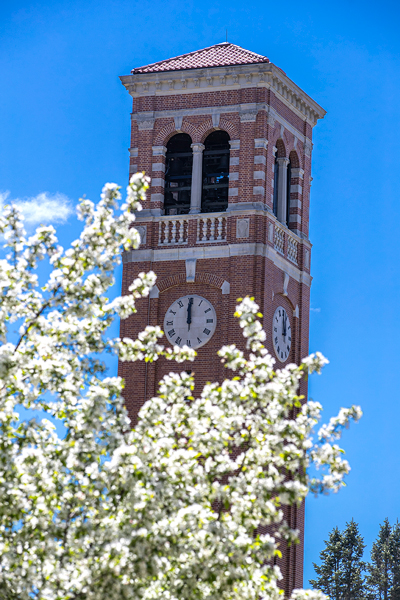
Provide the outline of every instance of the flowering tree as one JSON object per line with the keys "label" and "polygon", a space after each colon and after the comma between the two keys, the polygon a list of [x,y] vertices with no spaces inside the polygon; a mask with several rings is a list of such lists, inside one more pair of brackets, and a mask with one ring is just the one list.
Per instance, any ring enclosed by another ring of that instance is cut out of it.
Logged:
{"label": "flowering tree", "polygon": [[[360,418],[360,408],[344,409],[313,437],[313,429],[320,418],[321,406],[313,401],[303,405],[297,392],[300,379],[327,362],[320,354],[310,356],[299,366],[291,365],[274,372],[274,361],[263,346],[264,335],[254,301],[242,300],[236,313],[248,344],[246,354],[230,345],[218,352],[227,369],[226,381],[205,386],[200,396],[193,398],[193,379],[187,373],[170,374],[161,381],[158,395],[143,406],[137,427],[132,431],[122,399],[123,381],[105,376],[101,353],[116,353],[122,361],[154,360],[161,356],[177,361],[194,360],[195,353],[190,348],[165,349],[159,342],[163,332],[157,327],[148,327],[136,340],[107,338],[107,329],[115,317],[125,318],[135,312],[135,299],[147,295],[155,281],[154,273],[142,274],[131,284],[130,295],[109,301],[105,295],[113,282],[113,271],[123,249],[138,248],[139,237],[132,224],[148,184],[143,176],[135,175],[128,188],[126,202],[118,213],[119,187],[107,183],[98,206],[83,199],[78,210],[84,226],[81,236],[66,252],[58,245],[53,227],[41,227],[27,240],[18,211],[9,206],[0,219],[0,226],[9,254],[0,263],[0,445],[0,598],[57,600],[172,599],[194,600],[279,598],[279,569],[273,565],[280,538],[295,542],[298,534],[283,521],[283,506],[301,502],[308,492],[337,491],[349,469],[336,442],[349,420]],[[47,258],[53,267],[48,282],[40,288],[37,271],[39,261]],[[18,406],[39,410],[47,418],[19,419]],[[259,525],[274,525],[275,536],[257,533]],[[321,593],[296,591],[294,597],[318,598]],[[306,474],[312,464],[323,471],[318,479]],[[66,435],[58,436],[53,423],[62,422]]]}

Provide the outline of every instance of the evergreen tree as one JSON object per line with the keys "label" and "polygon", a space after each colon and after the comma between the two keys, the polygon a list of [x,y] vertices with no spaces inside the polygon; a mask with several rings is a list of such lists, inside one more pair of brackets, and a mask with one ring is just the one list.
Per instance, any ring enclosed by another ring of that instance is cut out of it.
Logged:
{"label": "evergreen tree", "polygon": [[393,542],[392,528],[387,518],[381,527],[377,538],[373,544],[371,552],[371,561],[368,565],[367,585],[369,598],[376,600],[389,600],[393,586],[392,560]]}
{"label": "evergreen tree", "polygon": [[340,569],[343,555],[343,537],[337,526],[330,532],[328,541],[324,541],[326,548],[320,552],[321,565],[319,566],[314,562],[313,565],[318,578],[314,580],[309,580],[314,589],[319,589],[329,596],[331,600],[341,600],[341,592],[343,585],[341,573]]}
{"label": "evergreen tree", "polygon": [[333,600],[360,600],[365,597],[365,590],[363,572],[365,565],[362,558],[365,545],[358,529],[358,524],[352,519],[341,533],[336,526],[329,535],[329,540],[325,541],[326,547],[320,554],[321,562],[319,566],[314,563],[314,568],[318,578],[309,582],[315,589],[319,589],[328,595]]}
{"label": "evergreen tree", "polygon": [[363,573],[365,569],[365,564],[362,560],[365,545],[362,537],[359,532],[358,524],[352,519],[344,531],[342,537],[342,568],[341,566],[343,585],[343,598],[346,600],[357,600],[365,597],[365,581]]}
{"label": "evergreen tree", "polygon": [[390,555],[391,553],[392,579],[392,585],[390,591],[390,600],[400,600],[400,523],[398,522],[392,528]]}

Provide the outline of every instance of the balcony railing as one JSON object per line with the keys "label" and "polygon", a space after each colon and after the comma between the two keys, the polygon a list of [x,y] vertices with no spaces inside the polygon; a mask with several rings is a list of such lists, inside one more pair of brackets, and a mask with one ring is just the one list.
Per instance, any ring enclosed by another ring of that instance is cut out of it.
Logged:
{"label": "balcony railing", "polygon": [[202,214],[196,215],[165,216],[161,218],[158,224],[158,246],[182,245],[188,244],[189,234],[189,224],[193,221],[197,221],[195,230],[196,232],[196,243],[212,243],[225,242],[227,238],[227,217],[219,213],[206,216]]}
{"label": "balcony railing", "polygon": [[159,234],[158,245],[170,245],[187,244],[188,240],[189,218],[184,218],[170,217],[167,219],[160,220],[159,225]]}
{"label": "balcony railing", "polygon": [[[187,245],[189,241],[189,230],[191,237],[191,243],[201,244],[218,243],[223,243],[227,241],[227,218],[226,213],[213,213],[203,214],[165,216],[161,217],[158,223],[158,245],[162,247],[174,245]],[[281,255],[294,264],[298,266],[299,260],[299,244],[298,239],[279,223],[275,222],[273,225],[273,241],[275,250]]]}
{"label": "balcony railing", "polygon": [[[285,257],[292,262],[297,265],[298,263],[298,242],[295,237],[291,235],[284,229],[275,222],[274,233],[274,244],[275,250],[283,256],[287,256]],[[285,244],[286,246],[286,253],[285,250]]]}
{"label": "balcony railing", "polygon": [[285,233],[283,229],[281,228],[276,224],[275,223],[274,238],[274,246],[276,251],[283,255],[285,254]]}
{"label": "balcony railing", "polygon": [[226,216],[216,216],[212,215],[208,217],[199,217],[197,223],[197,243],[216,242],[226,241]]}
{"label": "balcony railing", "polygon": [[298,243],[296,239],[289,235],[288,234],[287,251],[287,256],[288,260],[289,260],[297,265],[298,263]]}

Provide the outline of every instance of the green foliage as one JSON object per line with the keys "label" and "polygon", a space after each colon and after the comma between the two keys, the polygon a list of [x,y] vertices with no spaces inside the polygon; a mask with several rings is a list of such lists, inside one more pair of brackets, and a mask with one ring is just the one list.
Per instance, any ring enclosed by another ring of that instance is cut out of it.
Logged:
{"label": "green foliage", "polygon": [[391,544],[392,572],[392,587],[390,593],[390,600],[400,600],[400,523],[398,522],[392,527]]}
{"label": "green foliage", "polygon": [[386,518],[380,529],[371,551],[371,561],[368,565],[368,574],[367,579],[368,597],[372,600],[399,600],[400,596],[400,525],[398,522],[392,527]]}
{"label": "green foliage", "polygon": [[365,545],[358,529],[358,524],[352,518],[342,533],[337,527],[333,529],[329,536],[325,549],[320,553],[321,565],[314,564],[314,568],[318,578],[309,582],[315,589],[319,589],[325,593],[333,600],[360,600],[365,597],[364,578],[362,573],[365,567],[362,558]]}
{"label": "green foliage", "polygon": [[393,527],[386,518],[380,529],[371,551],[371,561],[367,564],[362,561],[363,553],[365,547],[362,537],[359,532],[357,523],[353,520],[347,523],[346,529],[342,532],[336,527],[330,532],[328,541],[325,541],[325,549],[320,553],[321,565],[314,564],[314,568],[318,577],[314,580],[309,580],[311,585],[327,594],[331,600],[400,600],[400,525],[398,521]]}

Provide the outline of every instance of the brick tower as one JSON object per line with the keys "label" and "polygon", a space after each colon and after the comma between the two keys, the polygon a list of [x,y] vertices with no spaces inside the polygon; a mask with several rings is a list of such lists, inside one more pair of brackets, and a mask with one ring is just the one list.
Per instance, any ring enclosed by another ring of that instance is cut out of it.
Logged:
{"label": "brick tower", "polygon": [[[244,344],[234,313],[237,297],[254,296],[263,314],[268,348],[276,358],[278,368],[288,362],[298,362],[308,354],[310,277],[309,206],[311,172],[312,128],[326,112],[267,58],[229,43],[223,43],[135,69],[121,80],[133,99],[131,127],[130,174],[144,170],[152,179],[144,209],[136,220],[142,242],[139,249],[124,254],[122,292],[127,294],[129,286],[139,271],[154,270],[159,278],[149,298],[141,300],[137,316],[122,322],[121,337],[133,337],[148,324],[161,326],[166,334],[165,342],[196,347],[198,354],[194,367],[197,386],[224,379],[224,369],[215,353],[225,343]],[[161,360],[153,364],[120,364],[119,373],[126,381],[125,400],[134,421],[143,401],[156,393],[157,383],[171,368],[171,363]],[[301,544],[283,551],[281,563],[285,595],[302,586],[303,548]],[[290,509],[285,517],[292,526],[304,530],[304,507]]]}

